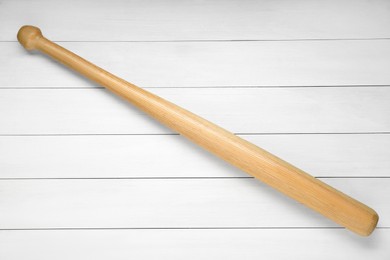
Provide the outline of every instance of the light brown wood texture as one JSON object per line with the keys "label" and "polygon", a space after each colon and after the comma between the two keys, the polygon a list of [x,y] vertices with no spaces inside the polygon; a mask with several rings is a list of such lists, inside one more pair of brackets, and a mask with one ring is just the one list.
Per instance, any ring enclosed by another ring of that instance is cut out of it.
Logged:
{"label": "light brown wood texture", "polygon": [[32,26],[23,26],[18,33],[18,40],[28,50],[36,49],[48,55],[56,60],[80,73],[84,76],[104,86],[116,94],[124,98],[165,125],[189,139],[212,153],[283,193],[327,217],[337,223],[358,234],[366,236],[370,234],[376,226],[379,217],[374,210],[335,189],[262,149],[194,114],[113,75],[43,37],[39,29]]}

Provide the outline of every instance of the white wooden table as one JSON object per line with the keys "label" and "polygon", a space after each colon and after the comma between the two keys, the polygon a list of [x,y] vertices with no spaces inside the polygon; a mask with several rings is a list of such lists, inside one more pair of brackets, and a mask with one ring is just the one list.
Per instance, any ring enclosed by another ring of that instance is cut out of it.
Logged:
{"label": "white wooden table", "polygon": [[[1,0],[0,8],[0,259],[261,259],[390,259],[390,1],[233,1],[129,1],[121,0],[99,1],[29,1]],[[168,99],[244,137],[374,208],[381,215],[377,230],[368,238],[358,237],[215,158],[158,124],[113,95],[41,55],[29,54],[15,41],[16,32],[24,23],[39,26],[48,37],[117,75]]]}

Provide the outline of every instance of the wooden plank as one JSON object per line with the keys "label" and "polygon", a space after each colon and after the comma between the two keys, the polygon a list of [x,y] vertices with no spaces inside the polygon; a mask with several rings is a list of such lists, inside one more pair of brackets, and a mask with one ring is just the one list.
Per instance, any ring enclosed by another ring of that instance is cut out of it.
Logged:
{"label": "wooden plank", "polygon": [[[95,136],[0,136],[0,178],[126,178],[175,177],[179,178],[194,177],[247,177],[246,174],[226,164],[179,136],[153,135],[125,136],[121,135]],[[362,135],[358,134],[350,135],[319,135],[265,135],[241,136],[249,141],[271,152],[298,167],[318,177],[357,177],[389,177],[390,159],[390,135],[386,134]]]}
{"label": "wooden plank", "polygon": [[205,229],[207,230],[64,230],[0,231],[0,258],[10,260],[24,259],[27,254],[29,259],[49,260],[54,259],[112,259],[234,259],[244,258],[249,260],[267,258],[282,260],[297,259],[341,260],[350,258],[355,260],[364,259],[388,259],[390,255],[388,248],[390,241],[390,229],[378,229],[368,238],[359,237],[341,229],[301,229],[221,230]]}
{"label": "wooden plank", "polygon": [[[0,229],[49,228],[185,228],[266,227],[337,227],[329,220],[279,193],[271,188],[253,179],[108,179],[92,179],[74,180],[0,180],[1,199],[0,204]],[[388,202],[390,179],[384,178],[332,178],[324,181],[374,208],[380,216],[379,227],[390,227],[390,206]]]}
{"label": "wooden plank", "polygon": [[308,1],[298,0],[286,2],[282,1],[241,1],[237,0],[225,1],[191,1],[163,0],[148,1],[106,0],[97,2],[92,0],[80,1],[68,5],[61,1],[18,1],[8,0],[3,2],[0,11],[0,28],[2,32],[0,40],[7,41],[15,40],[15,34],[20,26],[26,24],[41,25],[43,29],[51,34],[55,40],[74,41],[122,41],[211,40],[257,40],[280,39],[374,38],[390,37],[388,26],[390,22],[389,2],[384,0],[369,1],[357,0]]}
{"label": "wooden plank", "polygon": [[[362,41],[319,41],[267,42],[182,42],[66,42],[60,43],[65,47],[117,75],[142,87],[186,87],[235,86],[291,86],[346,85],[390,85],[390,75],[387,70],[390,66],[390,40]],[[3,67],[0,71],[0,87],[48,87],[94,87],[95,85],[58,65],[51,60],[38,54],[30,55],[16,42],[0,42],[0,58],[3,62]]]}
{"label": "wooden plank", "polygon": [[[243,88],[220,89],[216,88],[194,89],[153,89],[153,92],[235,133],[322,133],[332,132],[337,133],[360,132],[388,132],[390,128],[390,119],[387,114],[390,109],[390,88],[372,87],[361,87],[359,88]],[[161,134],[172,132],[140,112],[124,101],[102,89],[58,89],[54,90],[36,89],[2,89],[0,97],[0,111],[1,125],[0,134],[6,135],[23,134]]]}

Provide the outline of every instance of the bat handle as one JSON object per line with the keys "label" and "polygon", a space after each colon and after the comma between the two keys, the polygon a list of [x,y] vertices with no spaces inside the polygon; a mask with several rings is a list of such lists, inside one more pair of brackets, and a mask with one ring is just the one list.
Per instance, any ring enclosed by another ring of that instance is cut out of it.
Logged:
{"label": "bat handle", "polygon": [[217,156],[281,192],[354,232],[363,236],[368,236],[376,227],[378,220],[378,215],[373,209],[339,191],[275,156],[214,124],[180,107],[117,77],[43,37],[39,29],[32,26],[23,26],[18,33],[18,40],[26,49],[31,50],[37,49],[92,80],[102,85],[128,101],[160,122]]}

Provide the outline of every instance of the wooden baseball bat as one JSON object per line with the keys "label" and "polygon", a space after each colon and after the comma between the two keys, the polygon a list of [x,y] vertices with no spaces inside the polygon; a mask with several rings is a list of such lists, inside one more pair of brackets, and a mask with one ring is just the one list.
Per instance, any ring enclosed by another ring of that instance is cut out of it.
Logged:
{"label": "wooden baseball bat", "polygon": [[373,209],[350,197],[264,150],[250,143],[214,124],[182,108],[132,84],[102,69],[62,47],[43,37],[39,28],[31,26],[22,26],[18,33],[17,37],[20,43],[28,50],[38,50],[44,53],[88,78],[100,84],[128,101],[160,122],[217,156],[290,197],[327,217],[342,226],[362,236],[368,236],[376,227],[378,220],[378,215]]}

